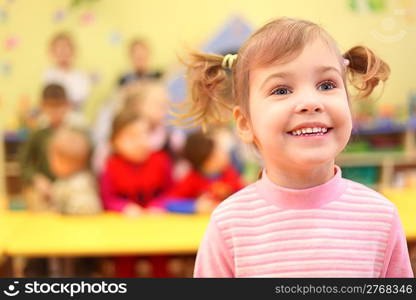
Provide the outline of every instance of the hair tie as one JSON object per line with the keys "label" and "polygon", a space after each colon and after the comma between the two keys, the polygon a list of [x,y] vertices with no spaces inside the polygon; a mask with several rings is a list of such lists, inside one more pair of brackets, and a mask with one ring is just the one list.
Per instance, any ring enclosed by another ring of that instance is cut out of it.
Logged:
{"label": "hair tie", "polygon": [[234,62],[237,58],[237,54],[226,54],[223,59],[222,62],[222,68],[231,70]]}

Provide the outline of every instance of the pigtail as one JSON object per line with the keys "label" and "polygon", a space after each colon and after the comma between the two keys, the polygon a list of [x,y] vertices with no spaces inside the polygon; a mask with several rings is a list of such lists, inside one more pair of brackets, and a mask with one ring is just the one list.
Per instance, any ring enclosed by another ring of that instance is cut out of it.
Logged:
{"label": "pigtail", "polygon": [[234,98],[232,94],[232,81],[231,70],[223,68],[223,56],[193,52],[190,55],[188,61],[182,61],[187,67],[187,79],[188,91],[187,100],[182,104],[178,105],[180,113],[171,113],[176,117],[175,124],[187,127],[193,127],[201,125],[204,131],[210,125],[217,125],[228,121],[232,110]]}
{"label": "pigtail", "polygon": [[374,52],[368,48],[363,46],[356,46],[347,51],[343,56],[348,62],[347,69],[349,82],[359,91],[357,98],[364,98],[370,95],[374,89],[379,83],[381,81],[385,82],[388,78],[390,74],[390,68],[384,61],[374,54]]}

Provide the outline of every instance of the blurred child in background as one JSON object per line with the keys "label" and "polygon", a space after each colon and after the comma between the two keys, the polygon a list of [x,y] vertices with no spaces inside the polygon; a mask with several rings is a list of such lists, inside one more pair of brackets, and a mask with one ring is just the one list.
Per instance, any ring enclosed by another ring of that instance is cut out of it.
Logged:
{"label": "blurred child in background", "polygon": [[185,136],[181,131],[168,128],[166,124],[166,118],[168,111],[169,97],[166,89],[161,82],[150,80],[138,80],[122,87],[116,98],[102,113],[98,118],[94,132],[94,140],[96,148],[93,158],[93,165],[94,169],[97,173],[101,173],[105,162],[110,152],[110,145],[109,138],[111,130],[111,125],[114,115],[124,110],[132,110],[146,118],[149,122],[150,129],[149,136],[150,147],[152,151],[156,151],[165,150],[174,161],[177,158],[183,146],[185,140]]}
{"label": "blurred child in background", "polygon": [[102,210],[97,188],[97,182],[90,170],[90,162],[91,146],[88,135],[82,130],[69,127],[62,127],[53,134],[49,143],[49,160],[51,169],[57,179],[52,186],[51,200],[56,210],[62,214],[79,215],[87,215],[100,213]]}
{"label": "blurred child in background", "polygon": [[[91,145],[88,137],[85,131],[73,127],[63,126],[55,131],[50,139],[48,149],[48,157],[53,174],[58,178],[52,183],[51,194],[51,200],[54,210],[62,214],[69,215],[91,215],[100,213],[102,210],[101,201],[98,194],[97,183],[90,170],[90,163]],[[97,259],[80,258],[61,258],[53,257],[49,259],[49,276],[53,277],[72,276],[76,275],[84,276],[91,275],[95,268],[93,264],[97,262]]]}
{"label": "blurred child in background", "polygon": [[142,115],[148,119],[150,123],[150,128],[151,132],[150,137],[150,143],[153,151],[165,150],[170,155],[172,159],[176,159],[183,147],[185,137],[183,133],[167,126],[166,116],[167,116],[169,105],[169,96],[165,87],[161,82],[148,80],[146,81],[139,81],[132,83],[126,88],[123,106],[124,109],[131,109]]}
{"label": "blurred child in background", "polygon": [[159,79],[162,75],[162,73],[157,71],[149,71],[150,49],[148,45],[145,41],[141,39],[135,38],[130,42],[128,51],[132,69],[131,71],[121,76],[118,83],[120,87],[135,81],[139,79]]}
{"label": "blurred child in background", "polygon": [[129,215],[139,215],[146,208],[150,207],[153,199],[169,188],[171,184],[171,160],[165,151],[161,150],[156,152],[152,150],[149,140],[150,130],[150,122],[133,111],[127,110],[117,115],[113,122],[111,140],[113,153],[108,157],[101,179],[101,190],[103,202],[106,209],[116,211],[123,212]]}
{"label": "blurred child in background", "polygon": [[[153,151],[149,142],[151,122],[133,110],[129,109],[124,111],[117,115],[112,124],[111,143],[113,152],[108,158],[103,173],[100,178],[100,187],[103,204],[106,210],[121,212],[127,216],[136,217],[148,211],[161,209],[155,205],[155,199],[170,188],[171,182],[171,160],[165,150]],[[135,257],[118,257],[115,261],[115,272],[117,277],[135,277]],[[153,277],[166,277],[166,262],[164,257],[152,257],[151,261],[153,268]]]}
{"label": "blurred child in background", "polygon": [[[177,203],[188,203],[193,204],[193,211],[201,213],[209,213],[223,200],[245,186],[239,174],[231,164],[231,151],[232,139],[228,130],[224,128],[220,128],[205,134],[199,131],[190,134],[187,139],[183,152],[185,159],[189,161],[192,167],[191,169],[179,182],[175,183],[171,190],[167,193],[168,197],[167,201],[173,210]],[[186,208],[186,205],[182,207]],[[175,207],[180,208],[180,206]]]}
{"label": "blurred child in background", "polygon": [[49,47],[49,53],[54,65],[44,73],[44,83],[56,83],[62,85],[67,92],[68,96],[73,108],[77,110],[81,109],[89,94],[90,90],[90,80],[84,72],[74,69],[74,62],[76,51],[75,45],[72,37],[68,33],[62,32],[55,35],[51,40]]}
{"label": "blurred child in background", "polygon": [[34,211],[40,211],[51,210],[49,198],[51,189],[51,183],[55,178],[50,169],[47,154],[47,144],[51,135],[59,126],[63,124],[70,110],[70,105],[63,87],[56,84],[50,84],[45,87],[43,91],[40,107],[41,112],[45,118],[45,123],[39,128],[33,131],[28,140],[22,147],[20,155],[21,176],[22,176],[24,198],[28,209]]}

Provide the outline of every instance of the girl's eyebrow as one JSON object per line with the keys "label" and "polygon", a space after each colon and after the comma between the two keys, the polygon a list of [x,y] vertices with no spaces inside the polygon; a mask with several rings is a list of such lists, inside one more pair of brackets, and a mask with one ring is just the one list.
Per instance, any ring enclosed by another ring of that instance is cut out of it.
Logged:
{"label": "girl's eyebrow", "polygon": [[284,79],[289,77],[289,78],[294,76],[294,74],[290,72],[277,72],[279,73],[274,73],[268,76],[262,83],[260,88],[263,89],[266,84],[271,80],[275,78],[280,78]]}
{"label": "girl's eyebrow", "polygon": [[332,66],[323,66],[321,67],[320,67],[316,69],[316,73],[324,73],[329,71],[333,71],[337,72],[340,76],[342,76],[341,71],[339,69]]}
{"label": "girl's eyebrow", "polygon": [[[266,84],[271,80],[275,78],[280,78],[284,79],[287,78],[294,77],[294,74],[290,72],[277,72],[279,73],[274,73],[268,76],[263,82],[260,88],[263,89]],[[320,74],[332,71],[334,71],[339,74],[338,75],[342,77],[341,71],[335,67],[331,66],[320,66],[315,69],[314,73]]]}

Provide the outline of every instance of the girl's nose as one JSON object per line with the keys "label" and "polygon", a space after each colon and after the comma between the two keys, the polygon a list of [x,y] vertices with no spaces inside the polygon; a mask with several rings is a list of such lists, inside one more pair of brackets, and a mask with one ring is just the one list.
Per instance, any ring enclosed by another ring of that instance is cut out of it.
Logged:
{"label": "girl's nose", "polygon": [[311,99],[311,100],[300,101],[296,106],[295,112],[298,113],[320,113],[324,111],[324,107],[320,101]]}

